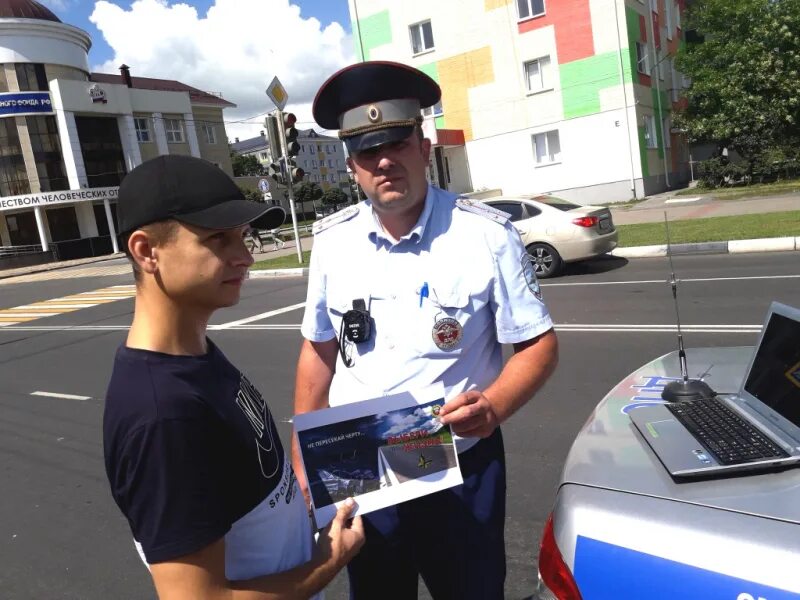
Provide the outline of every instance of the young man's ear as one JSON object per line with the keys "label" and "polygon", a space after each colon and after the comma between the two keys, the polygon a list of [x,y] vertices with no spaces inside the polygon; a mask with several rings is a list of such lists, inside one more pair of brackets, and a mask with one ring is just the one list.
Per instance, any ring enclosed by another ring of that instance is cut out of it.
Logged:
{"label": "young man's ear", "polygon": [[128,249],[131,256],[142,272],[153,274],[157,271],[157,259],[153,242],[149,234],[145,231],[140,229],[135,231],[129,236],[128,243]]}

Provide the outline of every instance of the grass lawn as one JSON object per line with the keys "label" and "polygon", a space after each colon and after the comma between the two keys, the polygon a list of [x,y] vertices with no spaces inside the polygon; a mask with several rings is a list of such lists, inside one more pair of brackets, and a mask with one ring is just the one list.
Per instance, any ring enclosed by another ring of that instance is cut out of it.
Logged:
{"label": "grass lawn", "polygon": [[311,250],[302,252],[303,260],[303,264],[298,263],[296,252],[294,252],[290,255],[282,256],[256,262],[251,268],[251,270],[268,269],[278,269],[297,268],[308,267]]}
{"label": "grass lawn", "polygon": [[[800,211],[718,217],[699,219],[671,221],[669,225],[671,243],[683,243],[778,237],[800,236]],[[620,247],[663,244],[667,243],[664,222],[643,224],[617,225]]]}
{"label": "grass lawn", "polygon": [[710,190],[697,188],[682,190],[674,194],[677,196],[692,196],[713,195],[716,199],[725,200],[732,200],[753,197],[787,194],[800,192],[800,180],[796,180],[781,181],[773,183],[761,184],[755,184],[748,186],[725,188],[719,188]]}

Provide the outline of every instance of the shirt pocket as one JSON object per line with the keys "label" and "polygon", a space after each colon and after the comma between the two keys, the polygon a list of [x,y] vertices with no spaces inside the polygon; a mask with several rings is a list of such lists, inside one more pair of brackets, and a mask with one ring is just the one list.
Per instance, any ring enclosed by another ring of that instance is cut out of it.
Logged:
{"label": "shirt pocket", "polygon": [[454,356],[461,354],[465,344],[465,334],[475,311],[476,306],[480,304],[480,293],[465,281],[430,283],[429,296],[422,301],[422,306],[412,310],[413,317],[409,329],[409,344],[423,356],[428,358]]}

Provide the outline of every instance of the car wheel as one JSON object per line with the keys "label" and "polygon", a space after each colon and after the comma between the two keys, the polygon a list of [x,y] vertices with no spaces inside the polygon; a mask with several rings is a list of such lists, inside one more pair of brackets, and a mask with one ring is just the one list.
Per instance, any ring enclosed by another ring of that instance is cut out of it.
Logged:
{"label": "car wheel", "polygon": [[532,258],[532,263],[537,277],[542,279],[552,277],[559,273],[563,267],[563,262],[557,251],[552,247],[543,243],[535,243],[530,245],[526,248],[529,254]]}

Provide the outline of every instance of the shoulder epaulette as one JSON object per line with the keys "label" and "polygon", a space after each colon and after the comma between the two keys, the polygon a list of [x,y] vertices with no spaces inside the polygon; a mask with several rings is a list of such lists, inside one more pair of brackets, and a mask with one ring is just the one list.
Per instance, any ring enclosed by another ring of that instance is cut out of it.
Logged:
{"label": "shoulder epaulette", "polygon": [[479,201],[468,198],[460,197],[456,199],[456,205],[463,210],[480,215],[501,224],[505,224],[510,218],[509,214]]}
{"label": "shoulder epaulette", "polygon": [[359,212],[359,205],[354,205],[341,210],[315,222],[312,227],[312,233],[316,235],[327,229],[350,219]]}

